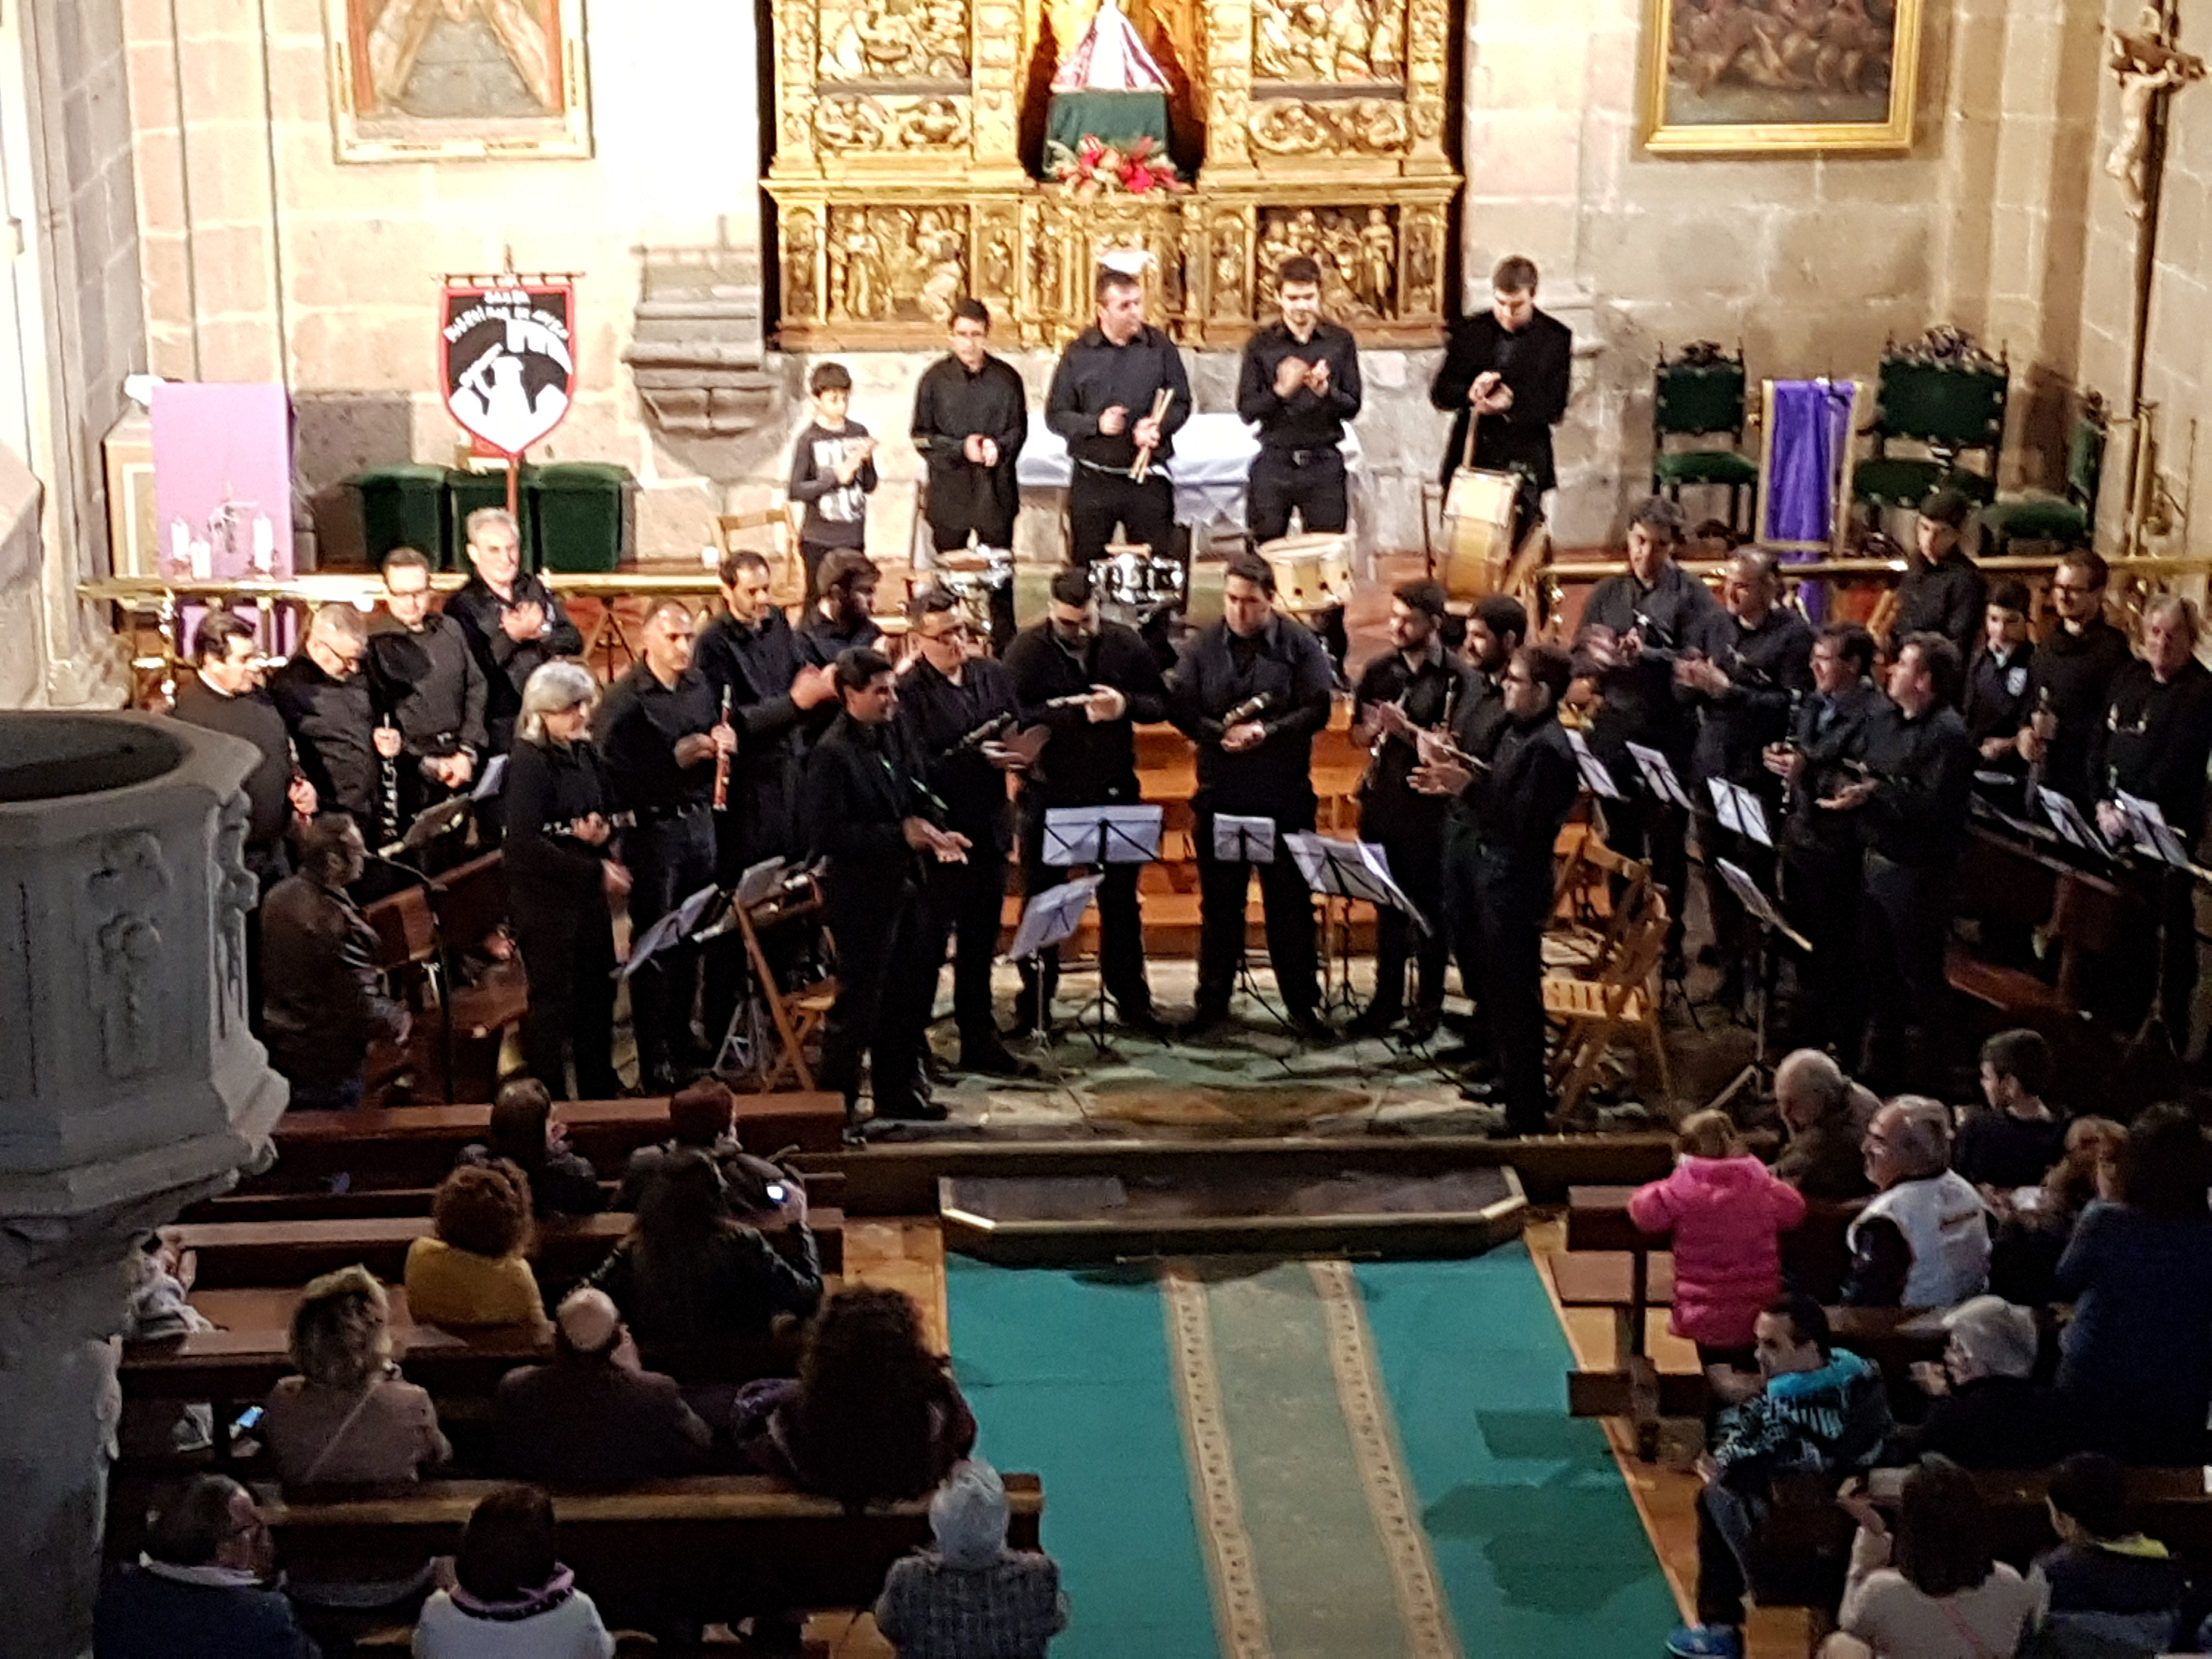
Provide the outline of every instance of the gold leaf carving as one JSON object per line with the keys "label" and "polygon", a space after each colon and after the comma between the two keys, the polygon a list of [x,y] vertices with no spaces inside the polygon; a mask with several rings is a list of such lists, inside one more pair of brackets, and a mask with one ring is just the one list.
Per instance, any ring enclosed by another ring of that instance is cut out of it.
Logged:
{"label": "gold leaf carving", "polygon": [[968,74],[969,21],[963,0],[856,0],[856,4],[822,6],[820,79],[830,82],[866,81],[964,80]]}
{"label": "gold leaf carving", "polygon": [[1264,100],[1255,109],[1248,128],[1254,148],[1264,153],[1289,155],[1334,154],[1394,155],[1406,148],[1410,132],[1405,103],[1395,99],[1361,98],[1315,102],[1279,100]]}
{"label": "gold leaf carving", "polygon": [[935,206],[919,209],[832,208],[830,220],[830,316],[862,322],[927,321],[942,325],[949,321],[954,305],[967,294],[968,211],[963,206]]}
{"label": "gold leaf carving", "polygon": [[967,143],[969,125],[966,110],[955,99],[937,97],[879,97],[841,94],[824,96],[814,106],[814,136],[822,151],[831,153],[908,152],[962,147]]}
{"label": "gold leaf carving", "polygon": [[1256,80],[1307,84],[1399,81],[1404,69],[1405,0],[1254,0],[1252,74]]}
{"label": "gold leaf carving", "polygon": [[1269,315],[1276,303],[1278,271],[1286,260],[1299,254],[1314,258],[1322,269],[1323,309],[1341,321],[1386,320],[1401,313],[1397,300],[1397,239],[1389,209],[1379,206],[1355,206],[1333,209],[1271,209],[1263,213],[1258,258],[1259,275],[1254,315]]}

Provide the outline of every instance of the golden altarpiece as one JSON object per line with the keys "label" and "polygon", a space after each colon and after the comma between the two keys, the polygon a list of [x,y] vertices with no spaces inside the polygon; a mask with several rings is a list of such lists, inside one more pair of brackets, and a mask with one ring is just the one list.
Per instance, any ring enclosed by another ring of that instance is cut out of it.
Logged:
{"label": "golden altarpiece", "polygon": [[1042,173],[1044,110],[1055,63],[1088,29],[1100,0],[774,0],[776,146],[766,186],[776,205],[781,344],[788,350],[938,346],[953,303],[970,294],[991,305],[1003,343],[1056,347],[1091,320],[1090,283],[1103,254],[1144,249],[1150,313],[1188,344],[1235,345],[1274,309],[1271,272],[1293,252],[1311,254],[1323,269],[1326,307],[1372,344],[1432,344],[1445,304],[1450,214],[1461,179],[1445,149],[1452,0],[1133,0],[1130,21],[1169,78],[1170,118],[1187,188],[1078,197]]}

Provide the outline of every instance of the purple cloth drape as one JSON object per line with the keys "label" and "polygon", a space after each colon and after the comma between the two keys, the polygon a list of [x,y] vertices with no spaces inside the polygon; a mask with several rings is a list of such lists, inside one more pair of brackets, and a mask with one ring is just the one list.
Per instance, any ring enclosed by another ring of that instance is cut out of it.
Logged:
{"label": "purple cloth drape", "polygon": [[[1768,467],[1764,484],[1759,540],[1783,546],[1785,562],[1809,562],[1822,557],[1832,544],[1836,528],[1833,518],[1841,470],[1849,454],[1853,389],[1850,383],[1817,380],[1772,381],[1772,416]],[[1825,583],[1807,583],[1800,595],[1808,617],[1817,624],[1825,614]]]}

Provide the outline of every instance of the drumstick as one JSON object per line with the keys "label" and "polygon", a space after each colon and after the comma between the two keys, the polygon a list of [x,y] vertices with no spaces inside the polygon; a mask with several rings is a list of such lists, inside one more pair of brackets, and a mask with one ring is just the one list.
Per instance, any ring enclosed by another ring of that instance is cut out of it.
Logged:
{"label": "drumstick", "polygon": [[[1172,388],[1162,388],[1156,394],[1150,418],[1155,422],[1161,420],[1172,402],[1174,395]],[[1133,480],[1140,483],[1146,479],[1153,451],[1150,448],[1140,449],[1131,474]]]}

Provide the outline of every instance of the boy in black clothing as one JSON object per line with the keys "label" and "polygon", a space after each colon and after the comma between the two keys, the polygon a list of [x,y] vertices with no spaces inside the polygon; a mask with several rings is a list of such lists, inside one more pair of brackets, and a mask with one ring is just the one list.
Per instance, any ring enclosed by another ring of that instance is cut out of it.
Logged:
{"label": "boy in black clothing", "polygon": [[818,363],[808,376],[815,419],[797,435],[787,495],[805,507],[799,542],[807,575],[805,602],[810,607],[818,594],[817,570],[826,553],[837,550],[864,548],[867,495],[878,486],[878,474],[872,459],[876,441],[857,422],[847,419],[852,385],[851,374],[841,363]]}
{"label": "boy in black clothing", "polygon": [[2022,1187],[2038,1187],[2064,1156],[2066,1121],[2042,1099],[2050,1071],[2049,1047],[2042,1035],[2025,1028],[1999,1032],[1984,1043],[1980,1056],[1981,1086],[1990,1109],[1968,1111],[1954,1146],[1953,1168],[1978,1188],[2006,1193]]}

